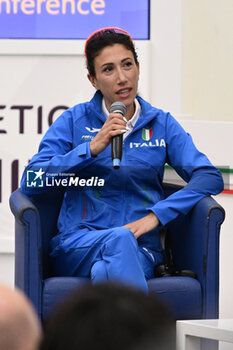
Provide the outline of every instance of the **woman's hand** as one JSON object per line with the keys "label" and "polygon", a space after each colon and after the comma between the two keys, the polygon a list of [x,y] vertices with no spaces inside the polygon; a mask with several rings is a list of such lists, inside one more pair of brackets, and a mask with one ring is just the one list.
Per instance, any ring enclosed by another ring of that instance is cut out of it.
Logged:
{"label": "woman's hand", "polygon": [[110,113],[108,118],[101,129],[98,133],[90,143],[90,148],[91,154],[92,156],[96,156],[100,153],[105,150],[105,149],[111,142],[112,137],[124,133],[126,130],[126,122],[123,118],[121,114],[117,113]]}
{"label": "woman's hand", "polygon": [[158,226],[159,225],[159,221],[156,215],[152,212],[151,213],[144,217],[136,221],[135,221],[123,226],[124,227],[129,229],[135,235],[136,239],[140,237],[142,235],[152,230]]}

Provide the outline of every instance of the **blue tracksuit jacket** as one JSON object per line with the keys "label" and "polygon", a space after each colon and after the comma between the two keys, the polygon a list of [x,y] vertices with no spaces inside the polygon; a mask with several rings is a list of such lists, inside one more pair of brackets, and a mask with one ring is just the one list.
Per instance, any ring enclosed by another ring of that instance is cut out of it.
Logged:
{"label": "blue tracksuit jacket", "polygon": [[[185,214],[202,198],[208,195],[220,193],[223,189],[223,183],[221,174],[210,162],[206,156],[198,151],[193,142],[191,137],[170,114],[153,107],[141,98],[137,97],[142,109],[141,114],[132,132],[125,138],[123,148],[123,155],[120,169],[116,170],[112,168],[111,151],[111,146],[107,147],[103,152],[96,157],[91,157],[89,143],[103,125],[106,119],[102,111],[102,94],[98,91],[90,102],[78,104],[64,112],[52,125],[43,138],[39,148],[39,152],[35,155],[24,173],[21,183],[22,191],[29,195],[47,189],[27,187],[26,182],[26,171],[31,170],[38,171],[41,167],[45,174],[62,173],[73,173],[82,178],[89,178],[93,177],[104,179],[104,187],[88,187],[66,191],[58,222],[58,229],[61,234],[86,228],[90,230],[101,230],[121,226],[147,215],[149,211],[153,211],[163,226],[181,214]],[[165,199],[162,186],[165,163],[170,164],[187,183],[186,187]],[[160,251],[160,245],[157,228],[154,231],[143,235],[138,239],[138,243],[154,251]]]}

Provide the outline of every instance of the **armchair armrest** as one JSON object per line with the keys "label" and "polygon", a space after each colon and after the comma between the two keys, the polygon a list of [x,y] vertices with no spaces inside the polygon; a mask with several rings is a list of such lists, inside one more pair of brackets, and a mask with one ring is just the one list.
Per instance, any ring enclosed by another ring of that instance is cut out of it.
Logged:
{"label": "armchair armrest", "polygon": [[219,274],[219,241],[220,227],[225,217],[225,210],[211,197],[205,197],[197,203],[197,205],[190,211],[188,215],[180,217],[169,224],[170,235],[173,254],[175,263],[178,269],[189,269],[195,272],[197,275],[202,288],[203,298],[203,318],[213,318],[218,317]]}
{"label": "armchair armrest", "polygon": [[22,193],[23,192],[19,189],[18,189],[14,191],[10,197],[10,207],[12,212],[15,217],[16,220],[22,223],[23,223],[23,217],[25,210],[29,210],[30,209],[38,213],[38,211],[34,204],[32,202],[29,197]]}
{"label": "armchair armrest", "polygon": [[17,286],[25,292],[31,300],[37,310],[41,310],[42,283],[40,269],[40,261],[39,257],[41,248],[41,229],[39,213],[36,207],[28,197],[22,193],[20,189],[15,190],[10,197],[10,208],[15,217],[15,285]]}

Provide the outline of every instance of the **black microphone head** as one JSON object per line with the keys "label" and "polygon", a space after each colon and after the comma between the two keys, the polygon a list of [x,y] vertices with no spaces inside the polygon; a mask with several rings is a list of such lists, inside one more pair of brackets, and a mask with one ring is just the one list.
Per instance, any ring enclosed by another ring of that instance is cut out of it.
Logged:
{"label": "black microphone head", "polygon": [[126,111],[126,107],[123,103],[119,102],[114,102],[110,107],[110,113],[119,113],[123,116],[125,115]]}

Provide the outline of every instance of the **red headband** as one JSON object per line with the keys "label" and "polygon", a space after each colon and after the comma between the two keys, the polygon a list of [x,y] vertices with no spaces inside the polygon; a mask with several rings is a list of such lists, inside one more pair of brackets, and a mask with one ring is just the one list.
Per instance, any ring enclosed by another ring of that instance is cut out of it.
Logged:
{"label": "red headband", "polygon": [[106,31],[110,31],[114,33],[121,34],[128,36],[131,42],[133,43],[133,41],[129,33],[126,31],[120,28],[114,27],[103,27],[105,28],[101,28],[95,31],[86,39],[85,48],[85,56],[87,61],[87,57],[86,50],[88,42],[92,41],[93,40],[98,37],[102,36]]}

